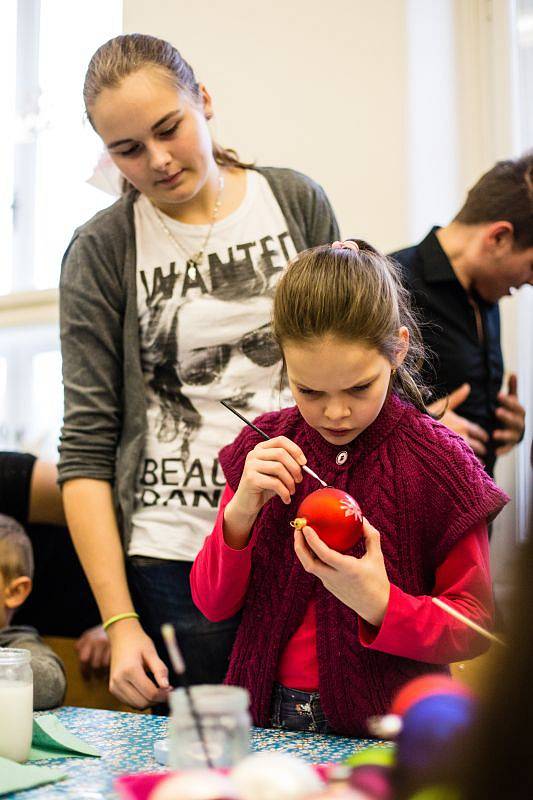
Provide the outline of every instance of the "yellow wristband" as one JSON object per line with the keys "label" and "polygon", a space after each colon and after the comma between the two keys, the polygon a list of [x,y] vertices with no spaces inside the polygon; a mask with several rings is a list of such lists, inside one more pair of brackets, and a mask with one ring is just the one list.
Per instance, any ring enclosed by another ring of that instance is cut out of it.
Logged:
{"label": "yellow wristband", "polygon": [[115,623],[122,620],[132,618],[139,619],[139,614],[133,611],[119,614],[112,617],[103,623],[103,628],[106,632],[108,628]]}

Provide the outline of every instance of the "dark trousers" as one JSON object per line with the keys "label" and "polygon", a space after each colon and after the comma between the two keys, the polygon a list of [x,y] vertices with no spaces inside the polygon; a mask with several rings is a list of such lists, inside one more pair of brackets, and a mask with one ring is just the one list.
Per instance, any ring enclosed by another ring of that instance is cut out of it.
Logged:
{"label": "dark trousers", "polygon": [[[162,624],[167,622],[174,625],[178,642],[186,665],[189,684],[221,683],[227,671],[232,647],[240,619],[240,615],[219,623],[212,623],[197,609],[192,600],[189,579],[192,563],[135,556],[127,558],[127,575],[133,601],[144,630],[153,641],[159,655],[169,669],[169,679],[172,686],[179,685],[179,681],[172,669],[160,630]],[[165,713],[167,709],[157,707],[154,713]]]}
{"label": "dark trousers", "polygon": [[333,732],[325,716],[321,706],[318,692],[309,693],[301,690],[291,689],[276,683],[273,690],[271,712],[271,721],[272,727],[296,731],[306,731],[324,734]]}

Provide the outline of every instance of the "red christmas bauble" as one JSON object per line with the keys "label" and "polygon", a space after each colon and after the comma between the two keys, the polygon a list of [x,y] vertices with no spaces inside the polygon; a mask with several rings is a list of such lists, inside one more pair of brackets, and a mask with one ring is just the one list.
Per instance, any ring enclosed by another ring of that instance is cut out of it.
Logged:
{"label": "red christmas bauble", "polygon": [[403,717],[410,708],[421,700],[431,695],[448,694],[456,694],[473,697],[472,691],[464,684],[448,675],[441,673],[429,673],[410,680],[399,689],[393,698],[391,705],[390,713]]}
{"label": "red christmas bauble", "polygon": [[353,497],[344,491],[330,487],[319,489],[308,495],[299,506],[296,519],[291,523],[295,528],[300,529],[307,525],[314,529],[320,538],[331,548],[340,552],[344,552],[352,547],[361,537],[363,533],[363,519],[361,509]]}

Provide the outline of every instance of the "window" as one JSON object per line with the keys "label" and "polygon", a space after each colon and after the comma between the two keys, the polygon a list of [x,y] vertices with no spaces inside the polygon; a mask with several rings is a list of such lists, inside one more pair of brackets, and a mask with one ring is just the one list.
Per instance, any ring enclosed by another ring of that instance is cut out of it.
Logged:
{"label": "window", "polygon": [[522,150],[533,146],[533,105],[531,101],[533,94],[533,0],[519,0],[517,10],[517,45],[518,53],[519,135]]}
{"label": "window", "polygon": [[[533,437],[533,368],[531,358],[531,343],[533,339],[533,288],[525,288],[520,292],[518,309],[517,334],[519,353],[519,362],[524,365],[521,376],[520,396],[526,408],[526,431],[523,444],[519,451],[517,461],[517,525],[520,539],[524,537],[529,530],[532,534],[533,518],[533,483],[530,460],[530,450]],[[518,128],[517,135],[520,151],[524,151],[533,147],[533,105],[531,101],[533,94],[533,0],[517,0],[516,9],[516,42],[518,93]]]}
{"label": "window", "polygon": [[84,117],[82,90],[84,75],[89,60],[96,47],[121,30],[121,3],[116,0],[96,0],[87,4],[71,3],[65,0],[5,0],[0,9],[2,36],[1,58],[2,74],[14,76],[12,82],[2,81],[2,108],[8,108],[8,123],[0,139],[2,174],[7,174],[10,191],[5,193],[1,213],[0,231],[5,232],[2,261],[8,267],[2,278],[2,292],[57,287],[61,257],[75,227],[111,201],[110,197],[87,183],[100,154],[101,144]]}
{"label": "window", "polygon": [[62,411],[61,371],[57,322],[57,289],[61,258],[75,228],[115,199],[87,183],[101,154],[101,143],[85,118],[82,94],[84,76],[89,59],[99,45],[122,31],[122,0],[97,0],[84,4],[60,0],[4,0],[0,5],[0,68],[4,77],[0,85],[0,101],[4,123],[0,127],[0,168],[3,190],[0,194],[0,402],[0,447],[29,450],[47,458],[55,458]]}
{"label": "window", "polygon": [[26,450],[49,460],[57,459],[57,444],[62,417],[62,388],[58,330],[55,325],[20,327],[0,329],[0,417],[0,449]]}
{"label": "window", "polygon": [[0,357],[0,449],[4,441],[7,440],[8,434],[7,428],[5,426],[5,421],[7,417],[7,359],[4,357]]}
{"label": "window", "polygon": [[3,177],[2,182],[4,188],[0,193],[0,239],[2,251],[0,255],[0,294],[9,291],[12,275],[12,220],[13,184],[14,161],[13,156],[13,132],[15,117],[15,82],[6,80],[5,76],[13,75],[15,70],[16,40],[16,3],[7,1],[0,9],[0,73],[3,77],[0,83],[0,105],[6,122],[0,126],[0,173]]}

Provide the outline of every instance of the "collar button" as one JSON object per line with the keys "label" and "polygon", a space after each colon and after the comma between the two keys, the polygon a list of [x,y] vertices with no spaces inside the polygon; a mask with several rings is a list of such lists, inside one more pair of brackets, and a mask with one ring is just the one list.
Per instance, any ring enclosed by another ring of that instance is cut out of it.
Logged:
{"label": "collar button", "polygon": [[341,466],[345,464],[348,458],[348,453],[346,450],[342,450],[344,451],[339,452],[336,457],[336,461],[337,465]]}

